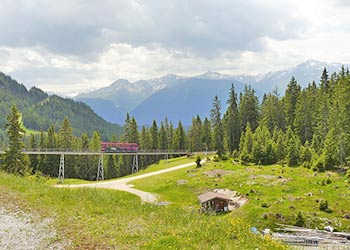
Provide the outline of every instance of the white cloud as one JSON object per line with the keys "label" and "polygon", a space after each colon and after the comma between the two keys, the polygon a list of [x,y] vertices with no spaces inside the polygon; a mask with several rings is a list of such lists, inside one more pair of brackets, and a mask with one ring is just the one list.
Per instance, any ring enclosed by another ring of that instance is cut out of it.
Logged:
{"label": "white cloud", "polygon": [[45,0],[4,0],[0,12],[0,28],[7,31],[0,34],[0,70],[29,86],[35,85],[47,91],[52,91],[63,94],[70,94],[105,86],[119,78],[134,80],[157,77],[170,73],[185,75],[195,75],[209,70],[233,74],[240,73],[255,74],[289,67],[311,58],[317,60],[350,63],[350,53],[346,46],[350,36],[349,6],[345,1],[339,0],[334,2],[323,0],[294,1],[222,0],[215,1],[205,0],[181,0],[177,1],[163,0],[138,1],[107,0],[102,2],[97,0],[86,1],[76,0],[49,1]]}

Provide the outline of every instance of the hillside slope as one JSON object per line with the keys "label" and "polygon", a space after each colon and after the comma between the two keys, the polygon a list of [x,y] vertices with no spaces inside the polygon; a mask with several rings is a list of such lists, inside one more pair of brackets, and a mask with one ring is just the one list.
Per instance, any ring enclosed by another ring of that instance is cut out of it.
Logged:
{"label": "hillside slope", "polygon": [[[6,121],[6,117],[10,110],[12,105],[16,105],[22,114],[23,123],[26,128],[34,130],[38,130],[42,129],[47,130],[52,123],[57,131],[60,127],[64,117],[67,117],[72,125],[74,134],[79,135],[84,132],[90,135],[96,130],[100,131],[103,138],[106,138],[114,134],[121,134],[122,128],[118,125],[107,122],[97,115],[94,112],[89,106],[81,102],[76,102],[70,99],[66,99],[55,95],[50,96],[38,88],[33,87],[28,91],[24,85],[19,83],[3,73],[0,73],[0,130],[3,130]],[[4,131],[2,131],[0,135],[3,139],[4,135]]]}
{"label": "hillside slope", "polygon": [[196,78],[190,78],[184,82],[175,86],[163,89],[155,93],[148,98],[134,109],[131,113],[135,117],[139,124],[145,124],[150,125],[153,119],[158,122],[163,121],[166,117],[175,124],[180,120],[186,126],[191,124],[192,118],[198,114],[203,117],[205,116],[209,117],[213,98],[217,94],[221,102],[222,107],[226,109],[226,101],[231,84],[234,83],[236,91],[239,92],[243,90],[244,84],[236,81],[224,80],[208,80]]}

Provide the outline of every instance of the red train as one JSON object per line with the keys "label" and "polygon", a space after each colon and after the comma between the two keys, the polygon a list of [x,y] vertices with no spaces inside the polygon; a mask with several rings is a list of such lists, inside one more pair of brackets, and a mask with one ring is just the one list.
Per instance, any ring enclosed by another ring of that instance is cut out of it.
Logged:
{"label": "red train", "polygon": [[108,153],[127,152],[138,152],[138,144],[136,143],[115,142],[114,142],[101,142],[101,151],[104,152]]}

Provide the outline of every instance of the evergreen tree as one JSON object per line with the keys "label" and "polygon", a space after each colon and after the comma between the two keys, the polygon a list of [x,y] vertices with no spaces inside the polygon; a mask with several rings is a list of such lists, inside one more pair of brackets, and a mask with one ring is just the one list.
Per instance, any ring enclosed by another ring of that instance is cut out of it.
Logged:
{"label": "evergreen tree", "polygon": [[316,126],[316,121],[315,117],[317,112],[317,96],[318,96],[316,84],[314,83],[307,88],[302,90],[298,98],[296,106],[294,124],[295,130],[298,136],[300,137],[301,143],[305,143],[307,141],[311,141],[313,137],[314,130]]}
{"label": "evergreen tree", "polygon": [[252,157],[253,139],[253,134],[249,122],[246,127],[246,131],[242,133],[240,147],[240,159],[243,163],[247,163],[252,161]]}
{"label": "evergreen tree", "polygon": [[130,120],[131,122],[130,118],[129,113],[127,113],[126,118],[124,125],[124,133],[122,139],[123,142],[131,142],[130,137],[131,137],[130,132]]}
{"label": "evergreen tree", "polygon": [[168,148],[168,138],[166,130],[163,122],[162,122],[160,127],[159,134],[159,144],[160,142],[159,148],[163,150],[169,149]]}
{"label": "evergreen tree", "polygon": [[106,179],[108,179],[117,178],[119,175],[114,155],[108,155],[107,158],[107,164],[106,175]]}
{"label": "evergreen tree", "polygon": [[262,104],[262,112],[261,117],[262,115],[261,122],[264,124],[268,127],[270,133],[272,133],[273,132],[275,128],[285,131],[285,117],[281,100],[279,99],[279,95],[277,91],[277,89],[276,89],[271,93],[270,93],[264,96]]}
{"label": "evergreen tree", "polygon": [[249,123],[253,132],[254,132],[258,125],[260,113],[259,112],[259,102],[258,98],[255,94],[255,90],[249,85],[248,87],[246,84],[243,94],[241,92],[240,97],[240,103],[239,107],[241,119],[241,126],[243,131],[245,131],[247,124]]}
{"label": "evergreen tree", "polygon": [[7,115],[7,121],[5,125],[7,132],[9,144],[9,149],[5,151],[4,160],[2,167],[3,170],[7,172],[22,175],[29,173],[29,160],[27,156],[22,153],[22,151],[25,147],[23,140],[25,130],[21,127],[20,118],[20,114],[16,106],[13,104],[10,114]]}
{"label": "evergreen tree", "polygon": [[211,128],[211,124],[208,118],[206,117],[203,123],[201,137],[202,144],[204,145],[206,150],[211,150],[212,141]]}
{"label": "evergreen tree", "polygon": [[286,159],[288,167],[289,166],[298,166],[298,165],[300,162],[300,152],[301,144],[299,139],[295,134],[291,128],[292,127],[288,127],[287,132],[287,154]]}
{"label": "evergreen tree", "polygon": [[294,129],[294,125],[295,113],[297,101],[301,91],[301,87],[293,76],[287,87],[284,98],[284,105],[286,117],[286,125],[292,127],[290,128]]}
{"label": "evergreen tree", "polygon": [[62,123],[61,128],[59,134],[59,144],[60,148],[65,149],[72,149],[73,145],[73,131],[69,121],[67,117],[65,117]]}
{"label": "evergreen tree", "polygon": [[185,149],[187,148],[186,135],[186,133],[182,125],[181,121],[179,121],[178,126],[175,130],[173,144],[174,144],[173,147],[174,150]]}
{"label": "evergreen tree", "polygon": [[[43,174],[48,175],[52,177],[54,177],[58,176],[59,159],[59,155],[45,155],[45,157],[39,166],[40,166],[40,170]],[[57,137],[53,125],[51,125],[48,130],[47,135],[45,139],[45,147],[49,150],[55,150],[53,149],[60,147],[58,146]]]}
{"label": "evergreen tree", "polygon": [[225,140],[227,147],[228,152],[231,153],[235,150],[239,150],[240,133],[241,125],[238,107],[237,100],[237,95],[234,88],[234,85],[232,84],[230,89],[229,98],[227,102],[228,106],[228,108],[225,114],[223,119],[224,123],[224,130]]}
{"label": "evergreen tree", "polygon": [[[84,155],[79,157],[80,159],[77,164],[78,174],[80,178],[87,180],[95,180],[96,178],[96,174],[97,170],[96,165],[97,167],[97,162],[95,162],[97,157],[95,156],[90,156]],[[94,151],[90,149],[90,141],[88,137],[84,132],[81,137],[81,149],[83,152],[92,151]]]}
{"label": "evergreen tree", "polygon": [[[62,123],[59,133],[59,139],[58,143],[60,148],[69,151],[73,149],[75,145],[74,144],[74,140],[73,131],[69,121],[67,117],[65,117]],[[74,178],[78,177],[74,160],[74,157],[70,155],[66,155],[64,161],[65,159],[65,176],[68,178]]]}
{"label": "evergreen tree", "polygon": [[[33,174],[37,172],[38,164],[38,155],[34,154],[35,155],[29,155],[30,165],[32,169],[32,172]],[[31,149],[32,149],[36,150],[38,147],[35,135],[34,134],[30,134],[29,144]]]}
{"label": "evergreen tree", "polygon": [[252,158],[255,163],[268,164],[272,164],[276,162],[276,156],[273,154],[275,153],[273,149],[273,142],[269,132],[267,126],[263,125],[259,125],[259,126],[255,131],[253,136],[252,151]]}
{"label": "evergreen tree", "polygon": [[156,122],[154,119],[151,127],[150,130],[150,148],[153,149],[158,149],[159,145],[158,131],[158,127]]}
{"label": "evergreen tree", "polygon": [[139,141],[138,125],[135,118],[133,116],[129,123],[128,133],[129,133],[128,137],[128,141],[134,143],[138,143]]}
{"label": "evergreen tree", "polygon": [[223,155],[224,151],[223,138],[223,132],[221,118],[221,106],[220,101],[217,95],[216,95],[213,100],[211,112],[211,123],[213,131],[213,148],[218,151],[216,152],[219,156]]}
{"label": "evergreen tree", "polygon": [[197,114],[197,117],[192,119],[192,125],[189,130],[188,136],[189,142],[189,147],[190,151],[195,152],[201,151],[203,148],[203,146],[201,138],[202,134],[202,122],[199,116]]}
{"label": "evergreen tree", "polygon": [[[140,140],[139,148],[142,150],[146,150],[150,149],[150,139],[149,130],[144,126],[142,126]],[[139,163],[141,168],[146,166],[150,164],[150,158],[146,156],[140,156],[139,159]]]}
{"label": "evergreen tree", "polygon": [[336,130],[333,128],[329,130],[329,131],[326,138],[323,149],[322,154],[324,161],[324,166],[326,169],[330,169],[340,164],[339,157],[339,146]]}

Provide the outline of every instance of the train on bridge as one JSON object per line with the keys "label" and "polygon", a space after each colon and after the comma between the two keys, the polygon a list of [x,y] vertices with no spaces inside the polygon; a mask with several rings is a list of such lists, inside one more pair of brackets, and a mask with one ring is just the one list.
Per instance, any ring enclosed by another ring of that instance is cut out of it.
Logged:
{"label": "train on bridge", "polygon": [[136,153],[139,151],[138,144],[136,143],[117,142],[116,142],[101,142],[101,152],[108,153],[124,153],[122,152],[129,153]]}

